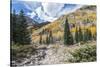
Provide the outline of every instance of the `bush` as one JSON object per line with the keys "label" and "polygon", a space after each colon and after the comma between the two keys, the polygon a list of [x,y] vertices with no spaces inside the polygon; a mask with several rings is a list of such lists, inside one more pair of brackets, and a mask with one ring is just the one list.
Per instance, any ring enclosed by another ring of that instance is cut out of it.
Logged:
{"label": "bush", "polygon": [[30,55],[30,57],[32,53],[33,55],[36,51],[35,47],[27,45],[21,45],[15,44],[17,45],[12,45],[11,48],[11,55],[10,53],[11,57],[11,60],[16,60],[28,57],[27,55]]}
{"label": "bush", "polygon": [[68,60],[71,62],[89,62],[96,61],[96,46],[94,45],[86,45],[83,49],[83,47],[78,49],[71,53],[73,57],[73,59]]}

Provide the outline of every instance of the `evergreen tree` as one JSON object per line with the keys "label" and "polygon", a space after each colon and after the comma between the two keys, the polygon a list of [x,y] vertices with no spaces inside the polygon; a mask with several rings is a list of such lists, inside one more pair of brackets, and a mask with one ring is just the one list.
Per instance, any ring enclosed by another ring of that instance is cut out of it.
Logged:
{"label": "evergreen tree", "polygon": [[92,36],[91,32],[87,29],[86,30],[84,33],[84,42],[86,42],[90,40],[92,40]]}
{"label": "evergreen tree", "polygon": [[78,38],[79,42],[83,41],[83,34],[80,26],[79,28],[79,37]]}
{"label": "evergreen tree", "polygon": [[72,45],[73,44],[73,40],[72,35],[70,31],[68,20],[67,18],[65,21],[64,34],[64,44],[67,45]]}
{"label": "evergreen tree", "polygon": [[[17,19],[14,20],[14,18],[12,19],[13,21],[12,20],[13,26],[13,39],[15,43],[18,43],[24,45],[25,44],[29,44],[30,42],[30,34],[27,28],[28,27],[24,14],[23,10],[21,10],[19,15],[17,15]],[[15,21],[16,20],[18,21]]]}
{"label": "evergreen tree", "polygon": [[92,37],[95,41],[97,38],[97,33],[95,32],[94,36]]}
{"label": "evergreen tree", "polygon": [[53,40],[52,31],[49,31],[49,42],[52,43],[53,43]]}
{"label": "evergreen tree", "polygon": [[79,41],[79,37],[78,28],[76,27],[75,36],[75,40],[77,44]]}
{"label": "evergreen tree", "polygon": [[87,42],[88,39],[87,34],[87,30],[85,30],[83,36],[84,36],[83,41],[86,42]]}
{"label": "evergreen tree", "polygon": [[69,40],[71,45],[73,45],[74,44],[74,40],[72,34],[70,34],[70,40]]}
{"label": "evergreen tree", "polygon": [[76,26],[75,38],[76,43],[82,42],[83,40],[83,33],[81,29],[81,27],[78,28],[78,30]]}
{"label": "evergreen tree", "polygon": [[87,23],[90,23],[90,21],[87,17],[87,21],[86,19]]}
{"label": "evergreen tree", "polygon": [[92,40],[93,39],[92,36],[91,31],[87,29],[87,40]]}
{"label": "evergreen tree", "polygon": [[46,39],[46,44],[49,44],[49,38],[47,34]]}
{"label": "evergreen tree", "polygon": [[42,33],[40,33],[40,39],[39,43],[42,44]]}
{"label": "evergreen tree", "polygon": [[16,37],[15,33],[16,35],[17,30],[16,26],[17,28],[17,19],[16,12],[17,11],[13,10],[13,15],[11,12],[10,19],[11,27],[10,25],[11,34],[11,38],[10,36],[11,40],[11,41],[15,42],[16,40],[15,36]]}

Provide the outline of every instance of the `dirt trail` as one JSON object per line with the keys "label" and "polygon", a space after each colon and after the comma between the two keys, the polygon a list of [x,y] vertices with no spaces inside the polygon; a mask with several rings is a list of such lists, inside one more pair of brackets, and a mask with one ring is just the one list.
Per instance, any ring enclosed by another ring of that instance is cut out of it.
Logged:
{"label": "dirt trail", "polygon": [[[34,55],[33,55],[29,58],[24,58],[23,62],[19,63],[15,63],[18,67],[21,66],[25,66],[30,65],[31,66],[36,65],[40,65],[55,64],[59,64],[64,63],[62,64],[67,63],[69,63],[69,59],[72,59],[73,57],[70,53],[70,51],[74,51],[76,49],[83,47],[85,47],[85,45],[75,45],[69,46],[54,44],[56,45],[47,45],[49,46],[45,45],[47,46],[43,45],[38,47],[36,51],[38,52]],[[91,44],[91,43],[88,45],[94,45],[95,41],[94,43]]]}

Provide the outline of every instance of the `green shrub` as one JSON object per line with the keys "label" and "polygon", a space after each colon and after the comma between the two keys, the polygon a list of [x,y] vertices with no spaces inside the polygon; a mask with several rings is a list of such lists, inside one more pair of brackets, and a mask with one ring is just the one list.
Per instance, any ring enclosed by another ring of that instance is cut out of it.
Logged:
{"label": "green shrub", "polygon": [[71,53],[73,57],[73,59],[68,60],[71,62],[89,62],[96,61],[96,45],[87,45],[84,47],[82,47],[78,49]]}
{"label": "green shrub", "polygon": [[12,45],[11,48],[11,55],[10,53],[11,57],[11,60],[14,60],[21,59],[29,56],[26,55],[30,55],[30,56],[36,52],[36,51],[35,47],[27,45]]}

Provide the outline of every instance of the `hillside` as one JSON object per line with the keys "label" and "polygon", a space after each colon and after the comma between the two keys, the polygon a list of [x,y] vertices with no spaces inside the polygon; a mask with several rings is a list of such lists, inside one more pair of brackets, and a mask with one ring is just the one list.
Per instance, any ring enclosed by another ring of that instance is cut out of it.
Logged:
{"label": "hillside", "polygon": [[[49,31],[47,30],[52,31],[54,39],[55,42],[61,40],[59,41],[63,41],[64,26],[64,22],[67,17],[68,19],[69,24],[70,22],[70,29],[73,35],[74,32],[75,34],[75,25],[78,26],[80,25],[83,30],[85,29],[83,28],[89,28],[91,31],[91,27],[89,27],[93,24],[96,25],[96,9],[94,7],[96,6],[83,6],[83,8],[81,8],[72,13],[68,14],[69,15],[64,15],[60,17],[56,20],[52,22],[51,23],[44,26],[38,29],[33,31],[32,38],[32,43],[34,44],[35,43],[39,43],[39,37],[40,39],[39,33],[43,32],[45,29],[45,33],[45,34],[42,35],[44,42],[46,39],[46,37],[48,33],[46,33],[47,32]],[[96,32],[96,27],[95,26],[93,27],[91,32],[94,33]],[[87,9],[90,8],[91,7],[91,9]]]}
{"label": "hillside", "polygon": [[[37,22],[33,19],[27,16],[25,16],[26,22],[28,26],[27,30],[28,29],[33,31],[39,29],[44,26],[50,23],[51,22],[45,22],[39,23]],[[16,19],[19,20],[20,18],[18,14],[16,14]],[[12,12],[11,15],[12,16],[13,16]],[[11,18],[11,20],[12,20],[12,19]],[[18,21],[17,20],[17,22],[18,22]]]}

